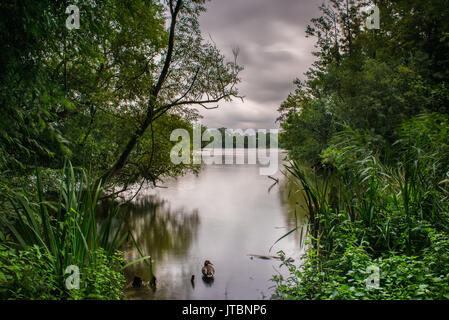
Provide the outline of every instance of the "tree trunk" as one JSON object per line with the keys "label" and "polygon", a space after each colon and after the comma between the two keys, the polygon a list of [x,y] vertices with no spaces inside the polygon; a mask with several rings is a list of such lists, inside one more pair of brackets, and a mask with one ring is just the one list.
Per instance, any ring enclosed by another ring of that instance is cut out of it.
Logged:
{"label": "tree trunk", "polygon": [[119,158],[110,169],[109,169],[102,175],[101,180],[97,180],[97,186],[102,181],[104,183],[121,170],[125,166],[129,156],[139,140],[144,134],[148,127],[153,122],[155,104],[162,86],[166,79],[170,67],[174,46],[175,31],[178,13],[179,13],[183,4],[183,0],[178,0],[174,9],[172,1],[170,1],[170,7],[172,19],[170,27],[170,31],[167,52],[162,70],[157,83],[153,88],[149,99],[147,113],[144,121],[139,128],[130,139],[121,154]]}

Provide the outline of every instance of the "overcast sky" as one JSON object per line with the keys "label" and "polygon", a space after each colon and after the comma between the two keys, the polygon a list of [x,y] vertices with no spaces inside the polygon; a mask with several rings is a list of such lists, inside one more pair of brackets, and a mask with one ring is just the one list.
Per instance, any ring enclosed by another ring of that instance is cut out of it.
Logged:
{"label": "overcast sky", "polygon": [[200,19],[201,28],[206,39],[211,35],[216,44],[227,57],[232,58],[232,47],[240,47],[239,62],[245,69],[241,74],[242,81],[239,85],[240,94],[245,96],[244,103],[237,99],[230,103],[222,102],[218,109],[208,110],[200,108],[200,112],[204,117],[201,122],[210,128],[226,127],[235,129],[242,128],[267,129],[280,127],[275,121],[278,116],[277,110],[280,105],[294,88],[293,82],[295,78],[304,78],[304,74],[315,59],[311,53],[314,49],[315,39],[305,37],[305,30],[311,19],[319,16],[318,7],[324,0],[213,0],[207,3],[208,10]]}

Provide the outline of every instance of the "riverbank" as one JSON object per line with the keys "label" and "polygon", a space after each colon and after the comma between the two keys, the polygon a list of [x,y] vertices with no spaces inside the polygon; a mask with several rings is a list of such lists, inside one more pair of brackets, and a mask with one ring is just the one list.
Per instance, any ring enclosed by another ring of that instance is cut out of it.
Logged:
{"label": "riverbank", "polygon": [[449,117],[436,114],[427,114],[415,118],[403,125],[401,140],[397,143],[402,150],[401,155],[395,162],[382,160],[378,151],[365,142],[368,138],[362,135],[360,139],[351,130],[341,134],[339,139],[322,156],[327,168],[317,174],[319,180],[303,170],[294,162],[288,170],[300,183],[305,194],[309,219],[309,242],[310,246],[301,265],[284,262],[289,271],[289,277],[275,276],[276,292],[285,299],[449,299],[449,193],[449,148],[447,142],[447,133],[449,129]]}

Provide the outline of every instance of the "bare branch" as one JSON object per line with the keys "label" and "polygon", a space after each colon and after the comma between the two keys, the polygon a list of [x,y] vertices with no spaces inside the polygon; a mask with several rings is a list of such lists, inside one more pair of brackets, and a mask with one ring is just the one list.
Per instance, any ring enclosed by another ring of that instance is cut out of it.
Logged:
{"label": "bare branch", "polygon": [[169,4],[170,10],[171,15],[173,16],[173,12],[174,14],[173,9],[173,0],[169,0]]}
{"label": "bare branch", "polygon": [[[169,40],[167,53],[165,59],[163,68],[156,85],[153,89],[152,96],[155,99],[160,91],[165,80],[170,67],[171,62],[174,48],[175,32],[177,20],[177,16],[183,4],[183,0],[178,0],[175,8],[172,13],[172,16],[170,28]],[[153,102],[151,98],[149,102],[151,108]],[[170,0],[170,4],[172,8],[172,0]]]}
{"label": "bare branch", "polygon": [[216,109],[216,107],[214,108],[204,106],[205,104],[221,102],[220,101],[231,96],[231,94],[226,94],[214,99],[202,100],[188,100],[170,103],[170,104],[163,106],[159,108],[155,111],[155,115],[157,115],[153,118],[153,122],[155,120],[164,114],[171,108],[176,106],[185,105],[201,105],[207,109]]}
{"label": "bare branch", "polygon": [[200,70],[202,68],[200,67],[199,66],[195,74],[191,84],[187,91],[178,99],[174,102],[176,103],[180,101],[188,95],[191,90],[192,90],[194,86]]}
{"label": "bare branch", "polygon": [[219,105],[218,105],[214,107],[208,107],[205,105],[201,103],[199,103],[199,105],[208,110],[216,109],[219,108]]}

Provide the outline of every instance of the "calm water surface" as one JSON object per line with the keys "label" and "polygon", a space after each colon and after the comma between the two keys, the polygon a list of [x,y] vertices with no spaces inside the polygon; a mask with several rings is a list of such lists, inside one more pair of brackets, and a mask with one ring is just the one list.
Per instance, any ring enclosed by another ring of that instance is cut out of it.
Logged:
{"label": "calm water surface", "polygon": [[[164,182],[165,189],[146,189],[141,192],[128,209],[127,227],[131,230],[144,254],[153,256],[153,271],[157,279],[157,288],[153,290],[149,288],[136,289],[128,288],[125,292],[129,299],[269,299],[273,293],[271,277],[279,271],[280,261],[271,259],[267,260],[249,257],[249,255],[276,255],[277,251],[282,250],[297,262],[302,252],[300,246],[298,233],[293,234],[277,243],[270,252],[269,250],[276,240],[295,227],[297,222],[302,223],[303,218],[295,216],[295,198],[289,190],[289,183],[283,174],[279,172],[273,176],[280,179],[280,184],[273,186],[272,180],[265,176],[259,175],[259,165],[206,165],[197,176],[193,174]],[[131,281],[135,275],[149,281],[149,266],[144,263],[139,263],[127,269],[127,280]],[[217,275],[212,283],[205,283],[201,276],[201,268],[206,258],[214,263]],[[129,261],[139,258],[138,252],[130,247],[125,252],[125,258]],[[191,275],[195,275],[195,282],[191,282]]]}

